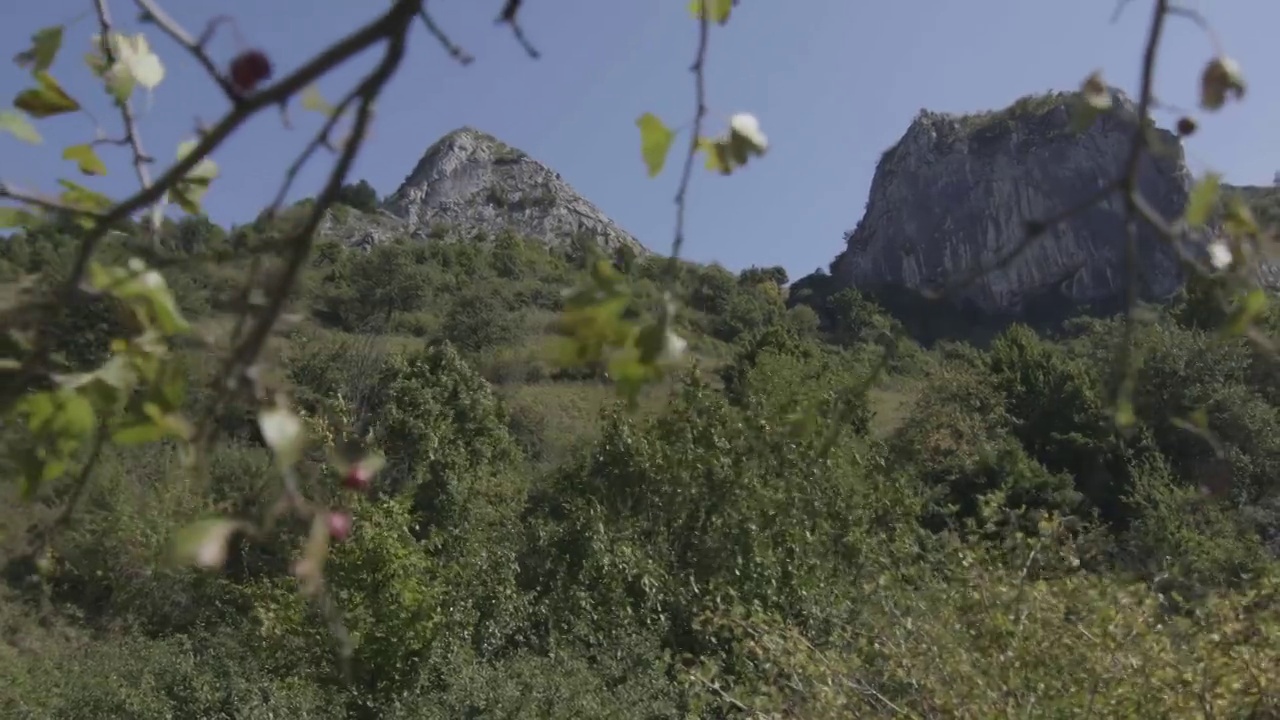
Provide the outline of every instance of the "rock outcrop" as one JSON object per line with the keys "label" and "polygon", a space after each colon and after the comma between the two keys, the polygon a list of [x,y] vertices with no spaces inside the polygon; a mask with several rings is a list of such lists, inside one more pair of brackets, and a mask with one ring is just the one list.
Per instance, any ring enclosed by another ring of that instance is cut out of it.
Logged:
{"label": "rock outcrop", "polygon": [[[866,211],[856,229],[846,234],[847,246],[831,267],[835,280],[881,298],[918,298],[923,291],[954,285],[985,268],[1000,266],[949,295],[953,303],[973,315],[1023,319],[1030,313],[1070,314],[1090,308],[1114,307],[1126,291],[1124,205],[1119,193],[1055,225],[1014,259],[1000,263],[1022,243],[1028,224],[1054,217],[1094,195],[1121,172],[1128,154],[1136,123],[1136,107],[1125,95],[1113,91],[1114,106],[1085,131],[1073,132],[1069,93],[1028,96],[1003,111],[967,116],[921,111],[899,142],[884,154],[875,172]],[[1179,139],[1171,132],[1152,129],[1165,152],[1143,160],[1138,181],[1143,195],[1156,210],[1171,218],[1182,212],[1192,183]],[[1139,227],[1140,295],[1148,299],[1165,298],[1179,290],[1183,278],[1173,249],[1148,226]]]}
{"label": "rock outcrop", "polygon": [[327,210],[317,229],[318,236],[324,238],[335,238],[349,246],[364,249],[398,238],[407,237],[424,237],[426,233],[382,209],[374,213],[361,212],[343,205],[336,204]]}
{"label": "rock outcrop", "polygon": [[563,245],[585,235],[607,251],[625,247],[640,255],[647,253],[644,247],[562,180],[559,174],[520,151],[483,132],[467,127],[452,131],[430,147],[400,187],[381,204],[385,212],[406,222],[418,234],[430,234],[435,230],[462,237],[480,233],[492,238],[505,230],[542,240],[551,245]]}

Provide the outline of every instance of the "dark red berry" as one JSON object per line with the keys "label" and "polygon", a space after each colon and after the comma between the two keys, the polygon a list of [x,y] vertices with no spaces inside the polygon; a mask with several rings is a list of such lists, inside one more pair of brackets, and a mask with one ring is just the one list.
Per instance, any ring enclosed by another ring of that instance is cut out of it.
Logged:
{"label": "dark red berry", "polygon": [[272,73],[272,66],[266,54],[259,50],[249,50],[242,53],[233,59],[229,68],[229,74],[232,85],[240,92],[245,93],[253,91],[259,83],[270,78]]}
{"label": "dark red berry", "polygon": [[368,489],[372,482],[373,474],[367,467],[361,464],[354,464],[348,471],[343,479],[343,486],[349,489],[359,491],[363,491]]}
{"label": "dark red berry", "polygon": [[352,529],[353,521],[351,515],[344,511],[336,510],[328,513],[326,519],[329,533],[332,538],[340,542],[346,540],[350,535]]}
{"label": "dark red berry", "polygon": [[1194,119],[1187,117],[1182,117],[1177,122],[1177,128],[1178,134],[1185,137],[1193,134],[1197,128],[1197,124]]}

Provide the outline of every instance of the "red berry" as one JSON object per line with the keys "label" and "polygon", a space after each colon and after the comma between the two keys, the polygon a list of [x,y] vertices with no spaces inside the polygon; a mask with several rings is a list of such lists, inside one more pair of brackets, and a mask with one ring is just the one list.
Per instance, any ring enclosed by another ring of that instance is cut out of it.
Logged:
{"label": "red berry", "polygon": [[328,513],[326,519],[329,533],[332,538],[340,542],[345,541],[350,535],[353,523],[353,520],[350,514],[344,511],[335,510]]}
{"label": "red berry", "polygon": [[232,85],[239,91],[245,93],[253,91],[259,83],[271,77],[272,67],[269,58],[261,50],[248,50],[235,57],[230,64],[229,74]]}
{"label": "red berry", "polygon": [[373,478],[373,474],[366,466],[359,464],[354,464],[348,471],[343,479],[343,486],[349,489],[359,491],[367,490],[371,483]]}

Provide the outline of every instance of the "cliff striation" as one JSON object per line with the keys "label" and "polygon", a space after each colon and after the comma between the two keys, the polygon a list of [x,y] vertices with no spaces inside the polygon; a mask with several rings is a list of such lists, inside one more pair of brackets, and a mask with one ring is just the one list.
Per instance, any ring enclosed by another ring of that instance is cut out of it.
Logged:
{"label": "cliff striation", "polygon": [[[999,265],[1022,241],[1028,223],[1052,217],[1090,197],[1121,172],[1135,131],[1136,107],[1123,93],[1114,92],[1114,108],[1081,133],[1072,130],[1069,93],[1025,97],[1004,110],[976,115],[955,115],[921,111],[899,142],[884,154],[875,172],[865,213],[854,230],[846,234],[847,246],[831,267],[835,281],[877,297],[889,307],[923,300],[920,291],[957,283],[983,268]],[[1119,307],[1125,293],[1125,215],[1119,193],[1051,228],[1020,255],[952,294],[952,308],[975,322],[979,318],[1034,319]],[[1152,128],[1164,152],[1142,160],[1139,186],[1154,209],[1171,217],[1182,212],[1192,182],[1178,138],[1173,133]],[[1183,278],[1172,249],[1150,227],[1139,227],[1140,296],[1156,301],[1178,291]]]}
{"label": "cliff striation", "polygon": [[505,230],[544,241],[551,245],[563,245],[585,236],[607,251],[625,247],[640,255],[648,251],[560,178],[559,174],[522,152],[475,128],[465,127],[448,134],[432,145],[399,188],[383,202],[382,211],[405,221],[417,235],[428,235],[437,230],[462,237],[477,233],[493,237]]}

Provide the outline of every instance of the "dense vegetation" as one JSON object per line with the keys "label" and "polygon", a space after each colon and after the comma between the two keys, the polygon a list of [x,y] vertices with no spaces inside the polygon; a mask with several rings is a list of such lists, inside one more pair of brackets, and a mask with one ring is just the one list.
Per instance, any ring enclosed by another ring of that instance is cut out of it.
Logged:
{"label": "dense vegetation", "polygon": [[[1,604],[0,715],[13,718],[582,718],[927,716],[1271,717],[1280,710],[1280,621],[1275,553],[1280,547],[1280,385],[1273,361],[1245,341],[1219,338],[1220,310],[1201,283],[1139,330],[1138,425],[1121,433],[1110,410],[1122,321],[1079,318],[1052,339],[1014,325],[983,349],[952,341],[926,349],[897,334],[898,323],[865,298],[815,275],[791,285],[781,268],[680,267],[681,325],[694,361],[628,409],[600,369],[564,370],[555,361],[554,321],[565,294],[600,259],[580,244],[561,251],[511,236],[347,247],[330,238],[317,246],[291,309],[292,324],[269,348],[318,438],[363,437],[383,449],[389,461],[370,495],[356,500],[351,537],[334,547],[326,572],[356,647],[349,664],[339,663],[326,623],[292,587],[287,548],[238,543],[222,575],[167,565],[164,553],[177,529],[210,512],[255,515],[277,500],[271,460],[248,407],[220,407],[221,436],[205,483],[192,482],[173,442],[107,449],[75,519],[54,537],[51,559],[40,568],[10,560]],[[132,246],[128,233],[111,236],[102,257],[148,251],[198,329],[228,323],[249,258],[295,220],[289,215],[225,231],[197,216],[164,226],[159,249]],[[63,273],[75,238],[54,224],[0,243],[0,275],[12,293]],[[57,358],[71,368],[99,363],[123,316],[102,299],[67,310],[59,320]],[[607,259],[639,296],[657,296],[666,260]],[[309,494],[334,500],[343,490],[318,445],[303,460]],[[19,558],[24,529],[40,515],[5,498],[4,557]],[[193,381],[214,372],[212,349],[194,344],[180,351]],[[66,488],[55,484],[39,513],[53,514]],[[344,201],[369,204],[366,190],[352,186]],[[216,400],[204,393],[184,399],[193,409]]]}

